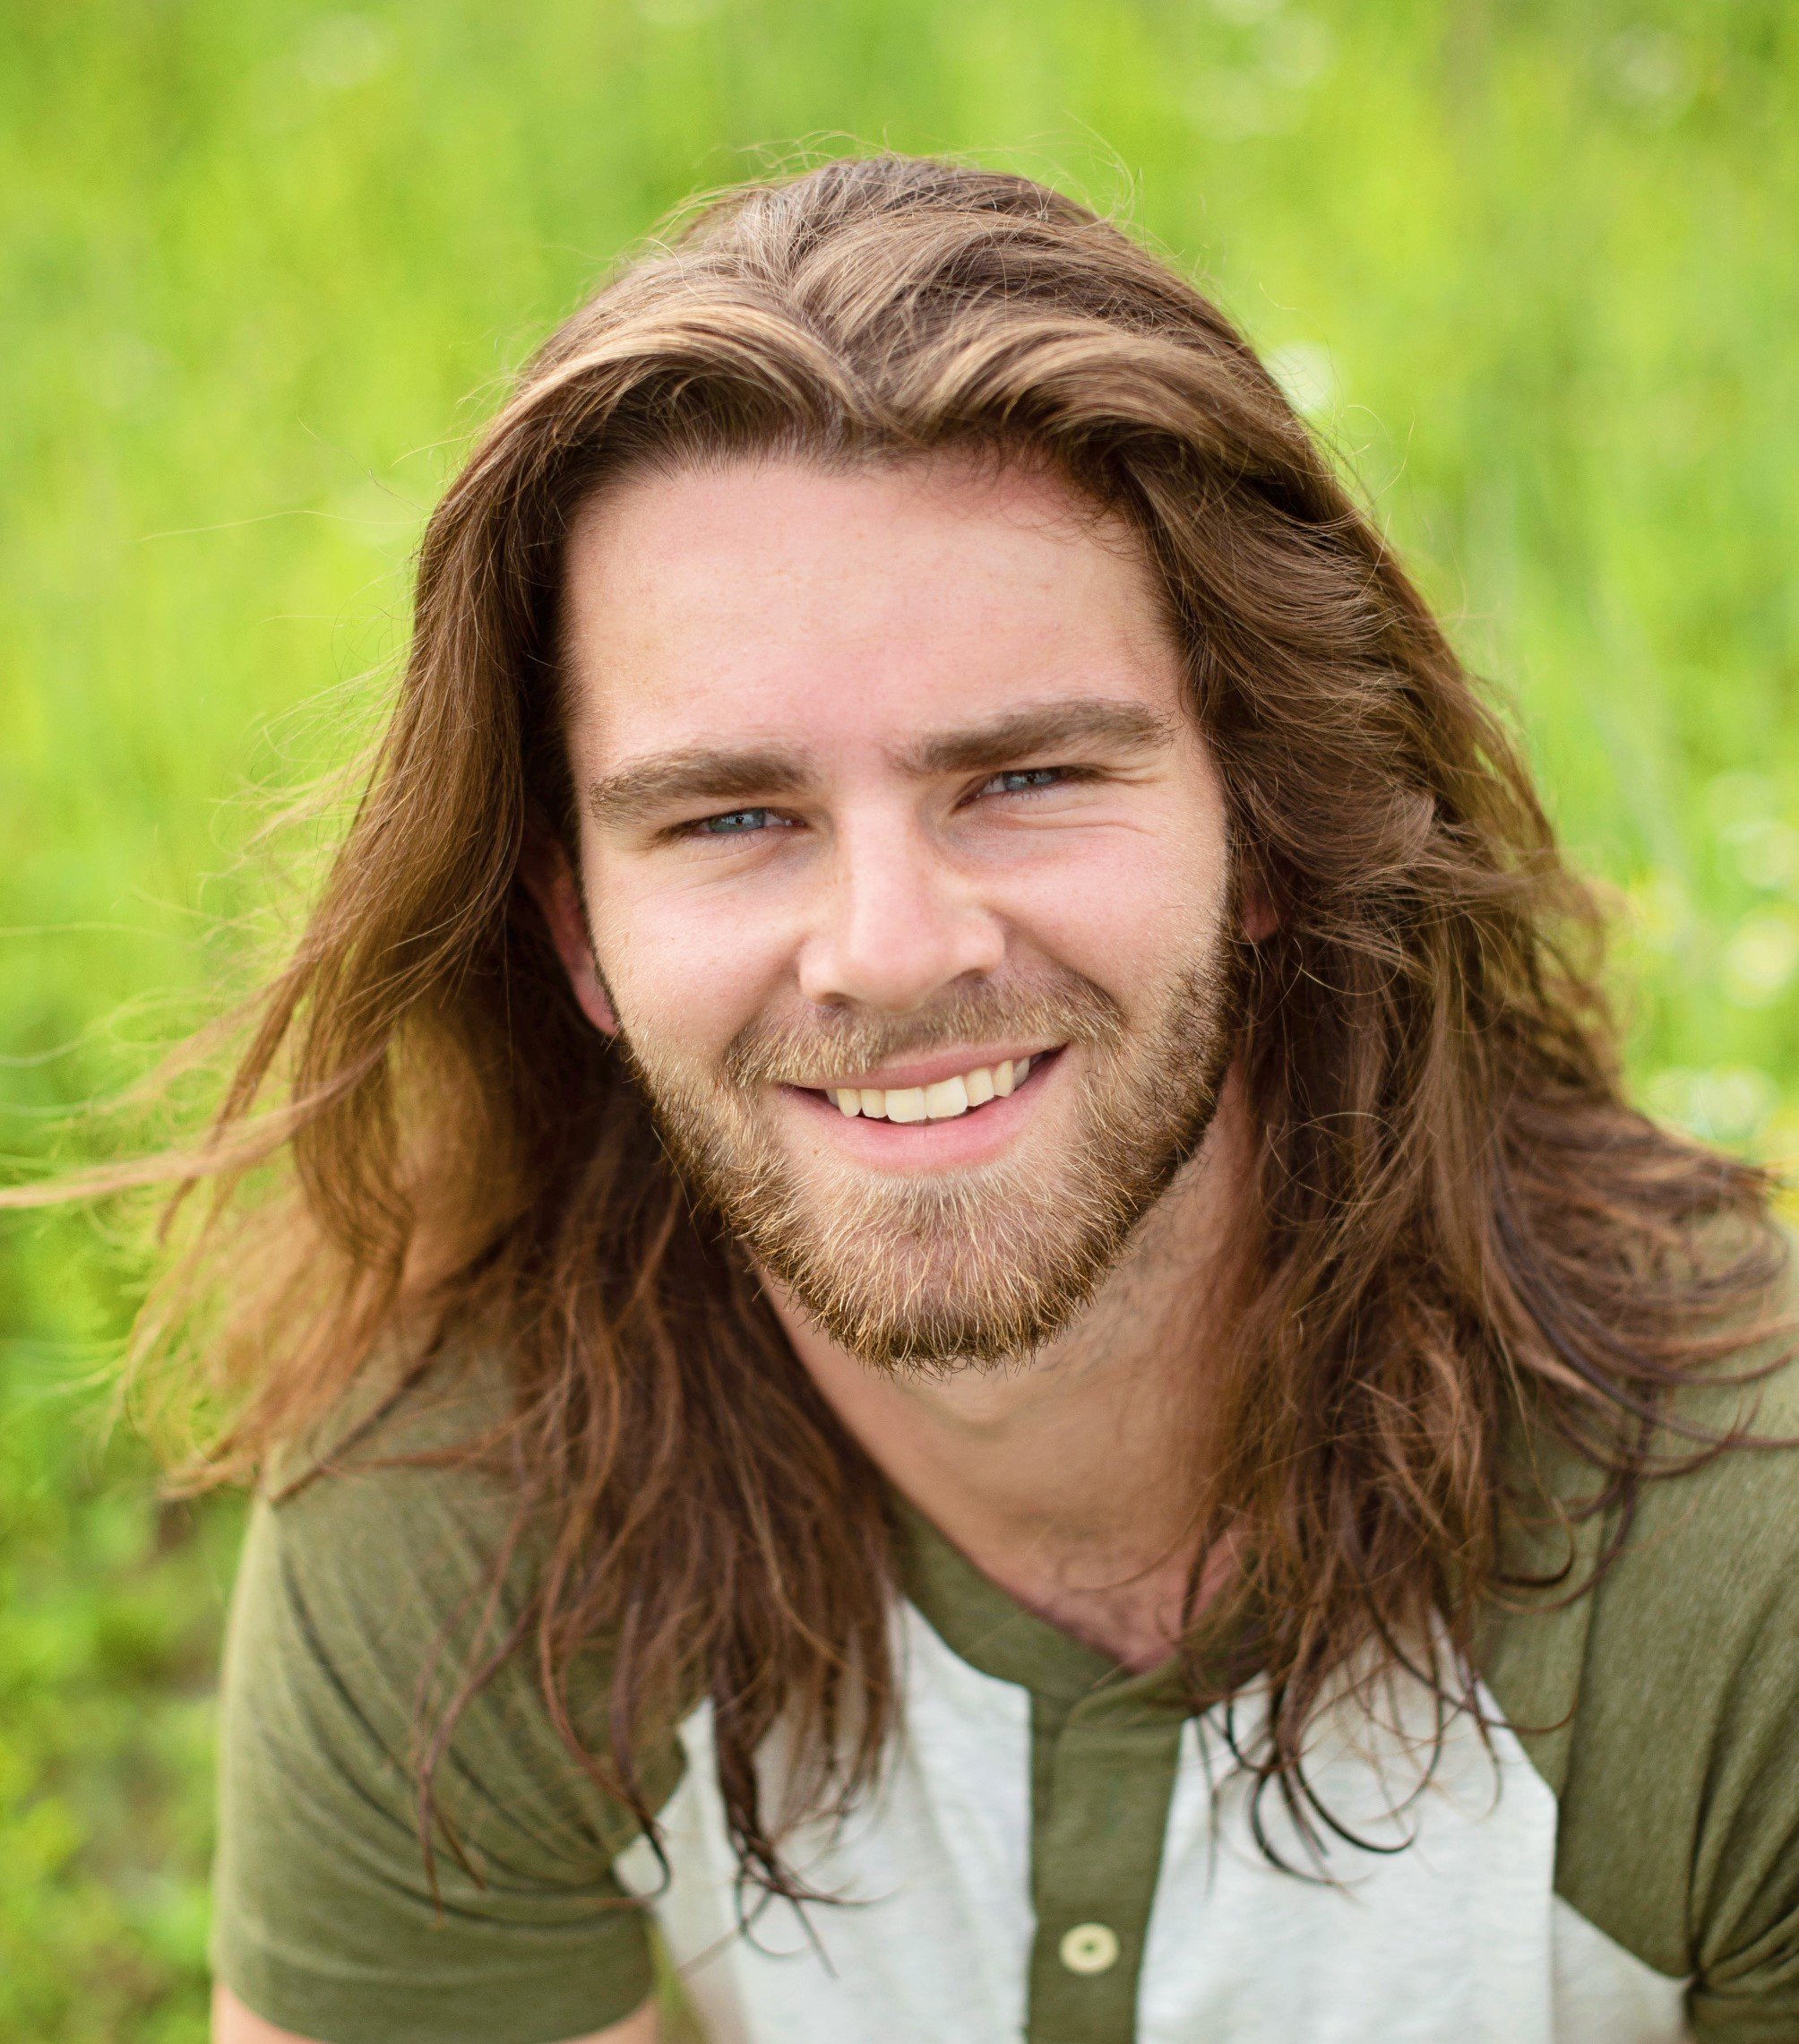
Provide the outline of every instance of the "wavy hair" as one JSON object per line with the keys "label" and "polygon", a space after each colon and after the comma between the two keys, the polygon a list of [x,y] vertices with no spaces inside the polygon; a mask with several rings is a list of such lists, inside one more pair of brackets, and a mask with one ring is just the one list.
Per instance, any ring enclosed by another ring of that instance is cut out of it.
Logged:
{"label": "wavy hair", "polygon": [[[871,1779],[893,1720],[888,1629],[895,1536],[884,1488],[792,1356],[733,1242],[690,1203],[619,1054],[581,1019],[520,870],[535,835],[573,840],[556,649],[564,537],[584,500],[633,468],[772,453],[841,465],[972,450],[1046,462],[1141,537],[1184,647],[1192,706],[1221,772],[1244,876],[1278,907],[1274,934],[1252,948],[1241,1058],[1258,1138],[1251,1252],[1228,1341],[1211,1349],[1218,1449],[1192,1503],[1199,1553],[1229,1530],[1259,1620],[1268,1729],[1246,1764],[1295,1796],[1306,1726],[1347,1669],[1401,1664],[1433,1627],[1464,1660],[1500,1576],[1500,1438],[1523,1419],[1584,1458],[1597,1511],[1669,1463],[1654,1445],[1680,1387],[1729,1367],[1766,1329],[1783,1257],[1762,1174],[1658,1129],[1627,1104],[1597,977],[1594,902],[1562,863],[1519,755],[1382,539],[1220,310],[1108,221],[1026,179],[886,155],[733,191],[629,263],[543,346],[436,509],[422,541],[410,655],[361,796],[291,956],[263,994],[211,1135],[164,1174],[212,1186],[140,1344],[203,1333],[230,1403],[208,1468],[240,1474],[331,1418],[383,1357],[423,1370],[453,1336],[503,1356],[512,1410],[481,1453],[503,1456],[536,1565],[519,1623],[464,1679],[463,1699],[504,1652],[533,1654],[553,1712],[578,1752],[567,1677],[583,1644],[604,1640],[613,1676],[605,1749],[581,1757],[650,1826],[642,1742],[684,1696],[710,1695],[728,1824],[747,1875],[793,1893],[780,1841],[797,1814],[842,1806]],[[796,1726],[811,1768],[783,1812],[763,1807],[752,1756],[779,1721]]]}

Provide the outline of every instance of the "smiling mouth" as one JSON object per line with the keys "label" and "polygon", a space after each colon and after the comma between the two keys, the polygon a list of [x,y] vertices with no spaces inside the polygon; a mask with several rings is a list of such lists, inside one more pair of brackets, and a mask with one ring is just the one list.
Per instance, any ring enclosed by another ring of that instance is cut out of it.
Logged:
{"label": "smiling mouth", "polygon": [[818,1089],[847,1117],[862,1117],[902,1124],[953,1119],[1014,1093],[1036,1067],[1055,1054],[1052,1051],[977,1067],[926,1086],[887,1088],[839,1084]]}

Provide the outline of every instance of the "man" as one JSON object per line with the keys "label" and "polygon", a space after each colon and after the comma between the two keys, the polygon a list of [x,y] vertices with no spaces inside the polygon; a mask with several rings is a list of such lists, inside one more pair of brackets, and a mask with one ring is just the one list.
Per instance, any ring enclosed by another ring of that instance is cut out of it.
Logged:
{"label": "man", "polygon": [[[702,2034],[757,2043],[1759,2040],[1799,2037],[1799,1601],[1777,1240],[1760,1175],[1656,1130],[1627,1108],[1579,936],[1586,913],[1516,757],[1390,554],[1220,314],[1106,223],[1028,182],[888,158],[745,190],[619,277],[549,342],[435,515],[422,553],[414,651],[367,792],[196,1171],[293,1158],[244,1235],[202,1237],[199,1273],[229,1281],[220,1350],[242,1403],[219,1466],[263,1469],[227,1660],[217,1939],[219,2044],[527,2044]],[[278,1067],[286,1104],[245,1118]]]}

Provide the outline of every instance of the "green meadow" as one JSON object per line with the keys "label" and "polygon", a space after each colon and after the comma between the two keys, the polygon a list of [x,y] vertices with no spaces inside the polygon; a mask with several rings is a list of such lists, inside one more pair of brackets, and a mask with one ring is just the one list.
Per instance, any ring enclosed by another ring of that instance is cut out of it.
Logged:
{"label": "green meadow", "polygon": [[[1201,274],[1272,361],[1525,731],[1566,841],[1608,890],[1634,1078],[1651,1110],[1731,1148],[1780,1160],[1799,1148],[1799,14],[1776,0],[402,0],[344,13],[288,0],[78,0],[0,11],[0,1156],[12,1179],[89,1157],[138,1123],[71,1124],[238,988],[294,912],[256,829],[281,797],[349,753],[377,712],[406,634],[408,560],[423,517],[514,364],[609,263],[693,189],[850,145],[953,151],[1063,180]],[[237,1507],[160,1501],[151,1456],[116,1401],[111,1367],[146,1267],[139,1215],[0,1220],[0,2044],[193,2044],[202,2036],[211,1684]]]}

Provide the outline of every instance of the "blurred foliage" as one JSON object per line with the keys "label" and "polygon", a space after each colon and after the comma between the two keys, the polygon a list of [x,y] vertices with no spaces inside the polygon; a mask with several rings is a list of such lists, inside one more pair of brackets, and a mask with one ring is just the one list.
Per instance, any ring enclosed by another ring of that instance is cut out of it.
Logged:
{"label": "blurred foliage", "polygon": [[[962,152],[1063,179],[1197,268],[1272,359],[1521,720],[1568,842],[1614,894],[1634,1069],[1653,1109],[1726,1143],[1778,1157],[1799,1146],[1799,18],[1784,0],[399,0],[346,13],[288,0],[78,0],[0,12],[0,1147],[21,1173],[96,1140],[51,1132],[71,1106],[113,1088],[240,977],[271,899],[262,869],[240,857],[258,802],[345,754],[404,633],[406,561],[422,515],[509,368],[616,253],[693,187],[728,181],[782,150],[861,142]],[[211,1668],[233,1531],[232,1508],[159,1505],[146,1454],[110,1418],[106,1374],[143,1269],[133,1230],[65,1215],[0,1235],[0,2040],[196,2040],[201,2037]]]}

